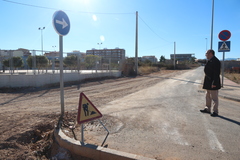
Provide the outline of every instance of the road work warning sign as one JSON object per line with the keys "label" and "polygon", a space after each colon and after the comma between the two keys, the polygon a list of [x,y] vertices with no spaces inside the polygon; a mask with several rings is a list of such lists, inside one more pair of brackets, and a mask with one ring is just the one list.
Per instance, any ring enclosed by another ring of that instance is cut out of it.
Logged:
{"label": "road work warning sign", "polygon": [[102,117],[102,114],[100,112],[92,103],[86,96],[84,93],[80,93],[79,103],[78,112],[77,120],[79,124],[89,121]]}

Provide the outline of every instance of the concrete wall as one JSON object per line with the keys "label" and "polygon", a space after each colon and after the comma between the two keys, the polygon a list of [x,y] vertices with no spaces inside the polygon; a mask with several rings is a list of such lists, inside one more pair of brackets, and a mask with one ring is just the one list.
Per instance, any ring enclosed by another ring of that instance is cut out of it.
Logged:
{"label": "concrete wall", "polygon": [[[0,88],[4,88],[6,87],[10,88],[19,87],[39,87],[51,84],[55,84],[60,83],[60,74],[46,74],[32,75],[18,74],[14,74],[12,75],[0,75]],[[85,74],[77,73],[64,73],[64,82],[80,81],[86,79],[91,78],[112,77],[119,77],[121,76],[121,72],[117,71],[113,72],[109,72],[89,73],[83,73]]]}

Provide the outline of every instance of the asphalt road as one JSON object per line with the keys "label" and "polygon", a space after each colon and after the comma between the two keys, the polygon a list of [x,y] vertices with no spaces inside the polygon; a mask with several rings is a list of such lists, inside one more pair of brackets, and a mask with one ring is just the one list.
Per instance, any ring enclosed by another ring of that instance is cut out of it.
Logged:
{"label": "asphalt road", "polygon": [[[203,66],[196,69],[188,71],[170,78],[166,78],[155,85],[117,99],[108,103],[99,109],[103,114],[110,117],[115,120],[114,123],[115,127],[110,128],[111,133],[106,142],[110,148],[158,159],[205,160],[215,159],[222,160],[240,160],[240,118],[239,113],[240,111],[239,102],[236,102],[220,98],[219,105],[219,117],[212,117],[208,114],[199,113],[199,110],[204,108],[205,102],[205,95],[201,89],[201,85],[203,76]],[[102,141],[105,135],[95,135],[95,140]],[[157,78],[162,79],[162,77],[152,76],[148,78]]]}
{"label": "asphalt road", "polygon": [[[79,93],[84,92],[87,96],[100,111],[104,115],[101,119],[110,131],[110,134],[106,142],[109,148],[141,155],[152,158],[168,160],[231,160],[240,160],[240,118],[239,114],[240,108],[239,102],[229,100],[220,98],[219,117],[212,117],[208,114],[203,114],[198,111],[204,107],[204,94],[201,89],[201,84],[203,76],[203,66],[194,70],[176,71],[163,70],[160,72],[145,76],[139,76],[135,78],[123,78],[102,80],[83,83],[78,86],[66,86],[64,92],[65,96],[65,111],[69,112],[72,122],[76,121],[76,117],[79,100]],[[18,142],[37,125],[44,124],[54,123],[60,113],[60,95],[59,88],[31,88],[24,90],[16,91],[16,93],[10,93],[6,92],[0,93],[0,116],[0,132],[1,136],[0,140],[0,144],[3,145],[0,151],[0,159],[16,159],[17,155],[20,157],[31,157],[33,152],[31,149],[31,144],[22,143]],[[101,145],[106,135],[106,133],[97,120],[92,126],[92,122],[86,123],[85,140],[89,143]],[[79,125],[75,130],[76,136],[80,141]],[[72,136],[71,130],[67,133]]]}

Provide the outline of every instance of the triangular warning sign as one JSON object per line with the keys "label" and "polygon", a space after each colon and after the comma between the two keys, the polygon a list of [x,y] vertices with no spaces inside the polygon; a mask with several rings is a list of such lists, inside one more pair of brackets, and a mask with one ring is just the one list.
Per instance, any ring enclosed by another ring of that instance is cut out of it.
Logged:
{"label": "triangular warning sign", "polygon": [[77,120],[79,124],[96,119],[102,117],[102,114],[100,112],[91,102],[86,96],[84,93],[80,93],[79,103],[78,112]]}
{"label": "triangular warning sign", "polygon": [[220,50],[229,50],[229,48],[225,42],[223,42],[220,48]]}

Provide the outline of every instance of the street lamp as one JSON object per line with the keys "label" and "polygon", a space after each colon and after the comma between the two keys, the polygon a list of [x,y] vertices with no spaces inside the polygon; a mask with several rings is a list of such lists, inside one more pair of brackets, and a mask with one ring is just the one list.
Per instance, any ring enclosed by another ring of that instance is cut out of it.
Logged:
{"label": "street lamp", "polygon": [[102,42],[100,43],[96,43],[99,45],[99,49],[100,49]]}
{"label": "street lamp", "polygon": [[206,52],[208,50],[207,47],[207,38],[205,38],[206,40]]}
{"label": "street lamp", "polygon": [[55,50],[56,46],[51,46],[53,47],[55,52],[56,52],[56,48]]}
{"label": "street lamp", "polygon": [[42,28],[40,27],[37,29],[41,30],[41,41],[42,53],[43,56],[43,37],[42,30],[46,29],[45,28],[45,27]]}

